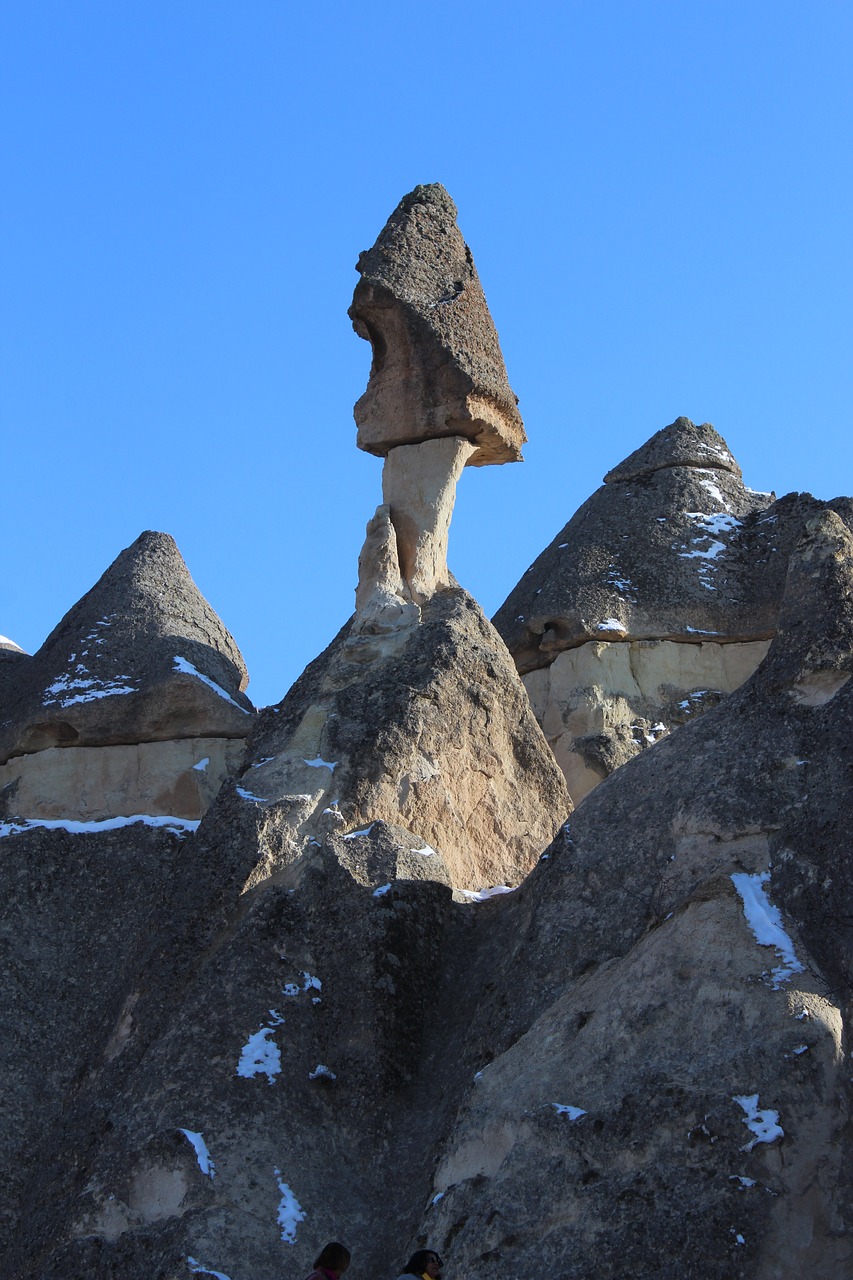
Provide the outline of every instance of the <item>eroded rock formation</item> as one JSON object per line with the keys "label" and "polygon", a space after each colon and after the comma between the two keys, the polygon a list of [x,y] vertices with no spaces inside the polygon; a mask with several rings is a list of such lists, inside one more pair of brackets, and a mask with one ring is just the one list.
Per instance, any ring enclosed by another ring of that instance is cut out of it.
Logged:
{"label": "eroded rock formation", "polygon": [[[527,681],[555,673],[550,708],[562,718],[557,665],[571,662],[572,690],[594,686],[611,728],[684,692],[689,708],[713,671],[716,704],[655,743],[611,772],[575,812],[509,653],[474,601],[447,575],[444,554],[455,477],[479,441],[462,430],[389,445],[383,496],[362,550],[355,615],[277,706],[253,716],[236,647],[190,582],[170,539],[149,533],[127,551],[33,657],[0,648],[0,697],[13,713],[2,731],[15,777],[0,826],[0,1046],[6,1106],[0,1119],[0,1273],[9,1280],[274,1280],[305,1275],[323,1240],[341,1238],[353,1249],[352,1280],[395,1276],[412,1248],[437,1247],[455,1280],[550,1274],[566,1280],[837,1280],[851,1271],[849,1008],[853,985],[853,569],[852,502],[750,494],[720,436],[679,419],[616,469],[511,597],[518,612],[503,622]],[[60,765],[94,752],[83,774],[108,809],[113,765],[142,777],[145,752],[213,741],[175,729],[216,730],[228,775],[200,822],[175,816],[115,817],[108,826],[34,818],[27,805],[64,805]],[[388,224],[412,258],[441,263],[437,226],[450,216],[442,188],[417,189]],[[421,332],[392,296],[390,336]],[[448,232],[446,253],[455,279],[459,246]]]}
{"label": "eroded rock formation", "polygon": [[[494,621],[514,656],[539,721],[563,769],[575,804],[616,768],[738,687],[756,669],[775,632],[789,557],[809,518],[823,506],[805,493],[780,499],[744,487],[740,469],[722,437],[710,426],[679,418],[607,474],[603,486],[583,505],[529,569],[498,612]],[[849,514],[847,499],[832,504]]]}
{"label": "eroded rock formation", "polygon": [[849,746],[852,723],[853,537],[835,513],[826,510],[810,522],[791,562],[776,638],[753,676],[719,706],[617,771],[582,804],[546,859],[514,898],[490,905],[495,933],[515,940],[493,979],[495,992],[514,991],[503,1022],[494,994],[481,1004],[469,1036],[484,1049],[436,1173],[433,1192],[445,1194],[422,1221],[439,1246],[453,1230],[454,1263],[473,1276],[486,1251],[501,1271],[520,1276],[535,1267],[567,1276],[755,1277],[840,1276],[850,1268],[849,1074],[845,1064],[845,1020],[853,979],[849,868],[851,841]]}
{"label": "eroded rock formation", "polygon": [[441,184],[417,186],[395,209],[373,247],[360,255],[357,265],[360,277],[349,312],[356,332],[371,343],[373,358],[368,388],[355,407],[359,447],[384,457],[395,446],[450,436],[464,437],[477,444],[470,465],[519,460],[525,436],[515,397],[508,383],[499,341],[470,251],[456,225],[457,209]]}
{"label": "eroded rock formation", "polygon": [[236,785],[269,824],[269,851],[256,874],[264,877],[333,831],[348,836],[381,820],[412,830],[455,888],[475,890],[499,884],[516,885],[528,872],[570,808],[566,785],[530,710],[524,689],[502,642],[470,596],[458,587],[435,593],[422,607],[419,624],[406,633],[392,632],[392,646],[385,652],[376,636],[367,662],[357,614],[325,653],[312,664],[279,706],[264,712],[247,749],[248,767]]}
{"label": "eroded rock formation", "polygon": [[90,591],[66,615],[32,658],[14,662],[7,678],[0,735],[0,811],[8,816],[93,820],[140,813],[198,819],[238,759],[255,713],[244,691],[249,677],[235,642],[196,587],[171,536],[147,531],[119,556]]}
{"label": "eroded rock formation", "polygon": [[[360,255],[357,266],[360,276],[349,312],[356,332],[371,343],[373,357],[367,390],[354,407],[359,447],[384,458],[383,491],[397,545],[397,565],[408,595],[417,605],[451,581],[446,562],[448,530],[454,504],[456,483],[463,467],[520,460],[525,435],[515,396],[509,386],[498,339],[470,252],[456,224],[457,209],[442,185],[418,186],[400,202],[372,248]],[[374,579],[362,575],[358,594],[367,598],[374,590]]]}

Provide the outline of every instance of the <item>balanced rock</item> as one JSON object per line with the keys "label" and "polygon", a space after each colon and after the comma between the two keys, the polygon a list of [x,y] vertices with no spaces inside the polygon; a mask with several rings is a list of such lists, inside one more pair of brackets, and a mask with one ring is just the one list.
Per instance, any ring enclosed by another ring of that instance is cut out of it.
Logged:
{"label": "balanced rock", "polygon": [[775,631],[789,555],[808,519],[821,505],[808,495],[792,495],[779,501],[744,487],[740,469],[722,437],[710,426],[679,418],[607,474],[604,485],[587,501],[528,570],[494,618],[521,671],[535,711],[565,773],[575,803],[617,767],[739,686],[760,662]]}
{"label": "balanced rock", "polygon": [[236,644],[192,580],[173,540],[166,534],[146,532],[118,557],[94,587],[71,609],[31,659],[14,663],[0,726],[0,786],[5,787],[5,812],[27,817],[95,819],[142,812],[198,818],[237,758],[254,717],[254,708],[243,692],[248,674]]}
{"label": "balanced rock", "polygon": [[361,254],[356,267],[362,277],[355,290],[350,313],[356,332],[372,343],[373,359],[368,388],[355,407],[359,447],[384,457],[392,447],[448,436],[462,436],[477,445],[467,464],[472,465],[519,460],[525,437],[516,399],[509,386],[499,342],[471,254],[456,225],[457,209],[445,189],[437,184],[416,187],[395,209],[372,249]]}
{"label": "balanced rock", "polygon": [[[362,557],[357,602],[361,626],[385,625],[399,606],[418,605],[453,581],[447,567],[447,541],[457,482],[464,466],[520,460],[526,436],[506,374],[498,339],[469,250],[456,226],[456,208],[443,186],[419,186],[399,203],[372,249],[360,255],[357,268],[361,275],[349,313],[357,333],[371,342],[373,357],[368,388],[354,407],[359,447],[384,457],[383,502]],[[388,602],[388,565],[396,582]],[[383,527],[379,564],[377,537]]]}

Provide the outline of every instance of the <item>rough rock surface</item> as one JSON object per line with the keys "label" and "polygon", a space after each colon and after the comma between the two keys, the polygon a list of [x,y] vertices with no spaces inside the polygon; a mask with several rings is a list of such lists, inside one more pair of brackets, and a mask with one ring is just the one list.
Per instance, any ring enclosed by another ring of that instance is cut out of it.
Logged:
{"label": "rough rock surface", "polygon": [[[769,639],[774,631],[785,570],[784,556],[778,552],[778,567],[774,564],[775,520],[762,518],[774,495],[754,493],[743,485],[740,470],[722,438],[708,423],[699,427],[680,417],[607,475],[605,482],[586,502],[527,571],[494,619],[523,673],[549,664],[559,652],[591,640],[641,639],[754,641]],[[744,529],[753,533],[749,554],[742,554]]]}
{"label": "rough rock surface", "polygon": [[[778,633],[760,668],[720,705],[616,772],[583,803],[519,891],[474,905],[453,901],[446,869],[416,848],[422,832],[395,822],[310,840],[295,860],[273,856],[282,816],[225,788],[167,876],[145,876],[161,893],[146,953],[109,973],[86,939],[113,907],[82,890],[99,874],[97,837],[23,832],[6,836],[7,955],[25,992],[9,1023],[19,1087],[60,994],[67,1000],[42,1107],[52,1125],[28,1117],[29,1180],[11,1189],[26,1207],[2,1265],[9,1280],[143,1280],[188,1277],[194,1267],[242,1280],[304,1274],[322,1240],[342,1237],[354,1251],[352,1278],[396,1275],[410,1248],[430,1242],[461,1280],[546,1272],[572,1279],[836,1280],[850,1271],[853,1204],[848,1163],[850,1084],[846,1053],[853,964],[850,747],[853,731],[853,542],[841,519],[820,513],[792,562]],[[86,989],[92,972],[109,985],[90,1014],[88,1053],[73,1020],[74,988],[39,995],[60,969]],[[327,653],[276,715],[295,728],[331,662]],[[764,891],[781,913],[762,946],[743,910]],[[34,841],[61,840],[40,852],[43,874],[33,882]],[[26,913],[41,920],[37,944],[27,943]],[[165,855],[136,846],[143,867]]]}
{"label": "rough rock surface", "polygon": [[[748,1277],[752,1280],[838,1277],[851,1271],[850,1074],[845,1060],[853,979],[851,749],[853,722],[853,538],[835,513],[824,512],[811,523],[791,564],[777,637],[758,671],[721,705],[616,772],[582,804],[535,873],[514,897],[489,904],[496,965],[461,1050],[475,1072],[438,1164],[431,1194],[444,1196],[425,1213],[418,1234],[452,1253],[454,1273],[523,1276],[536,1269],[569,1277]],[[746,918],[744,899],[763,890],[783,913],[768,931],[768,913],[754,913],[762,946]]]}
{"label": "rough rock surface", "polygon": [[[188,953],[196,940],[196,926],[186,927],[192,909],[205,895],[206,868],[187,864],[192,842],[187,825],[156,826],[139,822],[118,829],[73,835],[66,831],[0,823],[0,969],[3,997],[0,1003],[0,1048],[4,1102],[0,1124],[0,1259],[11,1243],[14,1227],[44,1195],[45,1235],[36,1238],[36,1251],[53,1244],[49,1221],[59,1164],[85,1162],[87,1150],[103,1137],[104,1099],[119,1058],[134,1038],[136,1006],[147,981],[150,1010],[161,1007],[175,976],[160,967],[157,954],[183,936]],[[7,1260],[0,1268],[4,1276],[33,1274]],[[79,1111],[75,1100],[94,1084],[90,1103]]]}
{"label": "rough rock surface", "polygon": [[57,747],[13,758],[0,768],[0,812],[35,818],[98,821],[118,816],[147,815],[199,820],[216,795],[223,781],[237,770],[243,761],[244,739],[216,738],[179,739],[126,745],[91,747]]}
{"label": "rough rock surface", "polygon": [[198,819],[237,760],[256,713],[243,691],[248,681],[245,665],[233,639],[195,586],[173,540],[166,534],[146,532],[116,559],[96,585],[70,610],[33,657],[0,649],[0,815],[85,820],[138,813]]}
{"label": "rough rock surface", "polygon": [[390,512],[395,534],[400,573],[414,601],[419,604],[439,589],[451,585],[452,579],[447,566],[448,533],[455,499],[456,485],[466,462],[474,452],[474,446],[463,438],[455,436],[428,440],[416,445],[400,446],[389,451],[383,469],[383,499]]}
{"label": "rough rock surface", "polygon": [[[720,701],[754,671],[775,632],[789,558],[808,520],[825,505],[804,493],[779,499],[747,489],[727,444],[708,423],[698,426],[680,417],[607,474],[604,485],[584,504],[522,578],[494,619],[521,671],[536,715],[563,769],[575,804],[615,769],[672,730]],[[829,503],[850,521],[849,499]]]}
{"label": "rough rock surface", "polygon": [[4,709],[0,726],[0,763],[13,756],[57,746],[132,743],[199,736],[246,737],[255,710],[242,691],[248,682],[245,665],[234,641],[193,582],[171,536],[148,531],[122,552],[90,591],[64,617],[25,668]]}
{"label": "rough rock surface", "polygon": [[26,667],[31,661],[31,655],[26,654],[16,643],[0,635],[0,714],[21,680]]}
{"label": "rough rock surface", "polygon": [[361,633],[358,614],[324,654],[310,666],[279,707],[265,711],[247,748],[248,767],[237,783],[248,802],[273,815],[284,857],[290,859],[309,838],[362,829],[379,819],[407,827],[441,854],[455,888],[476,890],[496,884],[518,884],[571,808],[563,780],[530,710],[526,695],[506,649],[471,597],[458,587],[436,593],[423,605],[418,626],[403,618],[401,632]]}
{"label": "rough rock surface", "polygon": [[384,456],[391,447],[447,436],[462,436],[478,445],[467,465],[519,460],[525,436],[515,397],[509,386],[499,342],[472,257],[456,225],[457,208],[441,184],[417,186],[395,209],[372,249],[361,253],[356,267],[360,274],[349,313],[357,334],[371,342],[373,361],[367,390],[355,406],[359,448]]}

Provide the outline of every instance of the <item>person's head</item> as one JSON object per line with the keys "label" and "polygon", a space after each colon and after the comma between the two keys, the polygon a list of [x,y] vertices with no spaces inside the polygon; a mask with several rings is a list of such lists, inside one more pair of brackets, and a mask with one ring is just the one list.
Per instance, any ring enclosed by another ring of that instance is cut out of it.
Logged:
{"label": "person's head", "polygon": [[440,1257],[434,1250],[424,1249],[415,1252],[410,1258],[406,1267],[406,1272],[416,1276],[426,1275],[432,1280],[437,1280],[441,1273],[442,1261]]}
{"label": "person's head", "polygon": [[351,1259],[350,1251],[344,1246],[337,1242],[330,1242],[325,1245],[314,1264],[315,1269],[323,1269],[333,1273],[339,1277],[346,1271]]}

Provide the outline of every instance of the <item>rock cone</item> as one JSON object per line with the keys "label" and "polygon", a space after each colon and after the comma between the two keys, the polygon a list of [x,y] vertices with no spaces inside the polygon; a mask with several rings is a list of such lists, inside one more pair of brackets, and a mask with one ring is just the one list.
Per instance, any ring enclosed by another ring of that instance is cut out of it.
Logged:
{"label": "rock cone", "polygon": [[549,841],[570,807],[563,779],[532,715],[521,682],[503,645],[471,597],[459,588],[436,593],[422,608],[419,626],[371,642],[369,661],[365,661],[364,636],[356,631],[357,617],[300,679],[280,706],[264,713],[247,749],[248,769],[238,781],[239,789],[275,827],[286,859],[325,834],[361,832],[379,820],[408,828],[444,868],[454,888],[477,890],[497,884],[518,884]]}
{"label": "rock cone", "polygon": [[[789,557],[808,520],[823,506],[806,494],[779,499],[745,488],[739,467],[722,437],[709,425],[678,418],[606,475],[604,482],[527,571],[494,619],[524,676],[531,703],[566,776],[575,804],[617,767],[739,686],[757,666],[775,632]],[[832,504],[846,514],[848,505],[843,499]]]}
{"label": "rock cone", "polygon": [[14,663],[0,729],[0,785],[7,786],[6,811],[24,816],[99,818],[142,811],[199,818],[235,752],[227,747],[228,741],[243,742],[255,712],[244,692],[247,672],[234,640],[195,586],[172,538],[162,533],[146,532],[120,554],[94,587],[70,610],[32,658]]}
{"label": "rock cone", "polygon": [[[757,672],[721,705],[618,771],[588,798],[519,891],[476,906],[453,901],[448,885],[407,875],[419,857],[411,829],[381,821],[369,832],[310,837],[301,856],[254,877],[262,844],[272,845],[277,818],[226,788],[194,837],[187,836],[177,886],[197,884],[189,900],[178,891],[168,940],[151,950],[129,1006],[115,992],[82,1074],[34,1154],[32,1180],[18,1192],[30,1207],[5,1264],[10,1277],[143,1280],[198,1269],[266,1280],[310,1265],[319,1240],[341,1236],[354,1251],[354,1276],[392,1275],[410,1249],[426,1242],[448,1256],[463,1279],[490,1267],[516,1278],[538,1268],[575,1279],[637,1275],[835,1280],[846,1272],[853,1199],[843,1155],[850,1098],[842,1001],[851,979],[850,778],[846,760],[853,724],[852,540],[841,520],[826,512],[812,526],[791,565],[779,632]],[[279,713],[289,734],[334,662],[326,654]],[[9,836],[23,866],[38,832]]]}
{"label": "rock cone", "polygon": [[491,979],[494,992],[518,992],[510,1007],[493,994],[480,1004],[462,1054],[478,1065],[436,1173],[431,1195],[441,1197],[418,1226],[439,1247],[452,1237],[454,1265],[473,1276],[486,1252],[504,1273],[521,1276],[536,1267],[572,1277],[679,1276],[833,1277],[845,1272],[853,1201],[845,1149],[851,1088],[841,1049],[853,954],[849,867],[851,843],[849,745],[853,721],[852,537],[834,512],[815,519],[792,559],[777,638],[756,673],[720,706],[617,772],[583,803],[536,872],[514,897],[491,904],[493,935],[514,940]]}

